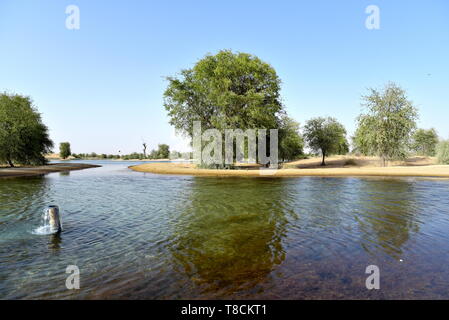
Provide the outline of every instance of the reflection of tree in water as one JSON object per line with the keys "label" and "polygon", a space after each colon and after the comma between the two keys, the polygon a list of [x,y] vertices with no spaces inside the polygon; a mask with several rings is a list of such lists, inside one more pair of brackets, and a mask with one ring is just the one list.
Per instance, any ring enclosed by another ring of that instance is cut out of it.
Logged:
{"label": "reflection of tree in water", "polygon": [[206,290],[216,290],[220,289],[235,290],[252,287],[267,277],[274,267],[284,261],[285,255],[282,245],[282,239],[284,235],[287,221],[286,214],[288,210],[283,200],[286,189],[284,179],[217,179],[197,178],[192,186],[190,202],[185,206],[177,219],[173,236],[172,253],[179,272],[184,273],[198,284],[205,286]]}
{"label": "reflection of tree in water", "polygon": [[415,183],[410,181],[397,179],[399,180],[381,180],[365,181],[361,185],[359,192],[360,198],[360,208],[357,208],[358,213],[356,218],[359,222],[363,240],[362,245],[366,251],[374,253],[375,247],[379,247],[387,254],[396,259],[400,258],[402,252],[402,248],[409,239],[411,232],[418,232],[419,228],[419,224],[416,217],[419,212],[416,200],[418,196],[415,189]]}
{"label": "reflection of tree in water", "polygon": [[39,199],[43,197],[47,191],[48,186],[45,178],[39,177],[23,177],[25,178],[0,179],[0,226],[3,222],[8,223],[12,223],[18,219],[22,218],[25,211],[35,207],[36,199]]}

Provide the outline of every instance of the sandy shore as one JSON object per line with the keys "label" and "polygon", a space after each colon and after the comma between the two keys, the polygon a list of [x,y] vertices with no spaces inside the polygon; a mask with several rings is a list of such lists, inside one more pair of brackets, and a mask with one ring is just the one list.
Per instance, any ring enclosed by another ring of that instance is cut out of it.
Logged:
{"label": "sandy shore", "polygon": [[58,172],[78,170],[86,169],[90,168],[101,167],[97,165],[73,163],[57,163],[55,164],[51,164],[42,166],[26,167],[4,168],[0,168],[0,178],[20,177],[33,176],[38,176],[54,172]]}
{"label": "sandy shore", "polygon": [[334,157],[327,160],[328,164],[325,168],[320,166],[320,159],[316,158],[297,161],[285,164],[282,169],[274,170],[262,171],[256,168],[232,170],[198,169],[192,164],[170,163],[151,163],[128,167],[135,171],[163,174],[206,176],[247,176],[262,177],[266,176],[279,177],[312,176],[367,176],[390,177],[438,177],[449,178],[449,165],[435,165],[433,158],[411,158],[404,162],[394,163],[387,167],[381,167],[378,159],[362,157],[357,158],[339,157]]}

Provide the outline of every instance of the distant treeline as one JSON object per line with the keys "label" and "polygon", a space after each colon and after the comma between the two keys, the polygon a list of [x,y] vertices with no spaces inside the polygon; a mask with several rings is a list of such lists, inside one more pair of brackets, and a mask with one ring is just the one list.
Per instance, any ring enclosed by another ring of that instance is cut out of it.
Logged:
{"label": "distant treeline", "polygon": [[80,159],[107,159],[114,160],[112,159],[121,160],[128,160],[137,159],[142,160],[149,159],[147,160],[162,159],[185,159],[187,160],[192,158],[192,152],[186,152],[182,153],[177,151],[170,151],[169,145],[163,144],[159,144],[157,150],[153,149],[148,155],[146,152],[142,153],[134,152],[130,154],[121,155],[119,154],[98,154],[94,152],[90,153],[71,154],[73,158]]}
{"label": "distant treeline", "polygon": [[169,157],[165,158],[161,158],[157,156],[151,155],[152,154],[146,156],[142,153],[132,152],[134,153],[124,155],[112,154],[98,154],[94,152],[90,153],[86,153],[72,154],[72,157],[79,159],[98,159],[121,160],[126,160],[137,159],[142,160],[149,159],[147,160],[162,159],[184,159],[186,160],[191,159],[192,153],[190,152],[183,153],[175,151],[170,153]]}

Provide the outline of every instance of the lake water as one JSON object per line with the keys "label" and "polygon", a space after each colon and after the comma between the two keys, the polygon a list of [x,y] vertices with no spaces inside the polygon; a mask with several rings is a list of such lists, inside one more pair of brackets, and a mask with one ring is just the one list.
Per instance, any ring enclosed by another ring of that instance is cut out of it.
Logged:
{"label": "lake water", "polygon": [[[104,167],[66,173],[53,173],[43,177],[0,180],[0,298],[99,299],[107,298],[130,299],[246,298],[257,299],[352,299],[367,298],[374,299],[449,298],[449,181],[424,179],[324,178],[221,178],[159,175],[133,172],[127,168],[130,162],[96,161]],[[53,204],[60,205],[64,230],[60,235],[36,235],[32,232],[39,225],[44,207]],[[81,290],[66,290],[67,265],[76,265],[80,268]],[[377,265],[380,270],[380,290],[366,290],[367,265]]]}

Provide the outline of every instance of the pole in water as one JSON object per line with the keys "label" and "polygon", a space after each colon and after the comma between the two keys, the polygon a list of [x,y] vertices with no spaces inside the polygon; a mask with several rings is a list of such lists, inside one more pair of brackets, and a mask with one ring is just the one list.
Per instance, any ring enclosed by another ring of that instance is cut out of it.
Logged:
{"label": "pole in water", "polygon": [[50,206],[48,208],[49,223],[52,229],[59,233],[60,232],[62,231],[61,221],[59,211],[59,207],[54,205]]}

